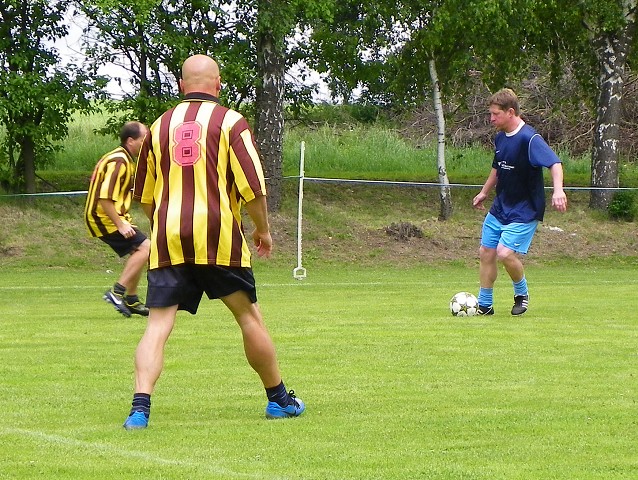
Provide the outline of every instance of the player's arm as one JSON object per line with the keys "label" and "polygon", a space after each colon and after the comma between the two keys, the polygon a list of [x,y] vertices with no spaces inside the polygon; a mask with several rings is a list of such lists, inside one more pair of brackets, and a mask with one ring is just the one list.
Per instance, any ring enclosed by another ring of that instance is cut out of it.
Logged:
{"label": "player's arm", "polygon": [[150,221],[152,221],[153,212],[153,208],[152,204],[144,203],[140,203],[142,210],[149,220]]}
{"label": "player's arm", "polygon": [[254,243],[257,248],[257,252],[259,256],[264,256],[267,258],[271,255],[273,243],[269,228],[268,215],[266,197],[265,195],[260,195],[245,204],[246,211],[255,225],[255,229],[252,234]]}
{"label": "player's arm", "polygon": [[549,169],[551,174],[553,186],[552,205],[557,211],[564,212],[567,208],[567,199],[563,187],[563,169],[561,163],[554,163]]}
{"label": "player's arm", "polygon": [[127,238],[131,237],[135,235],[135,231],[131,224],[124,220],[120,217],[116,210],[114,201],[110,199],[98,199],[99,204],[106,214],[116,226],[121,235]]}
{"label": "player's arm", "polygon": [[473,207],[479,209],[484,210],[483,201],[487,198],[490,191],[496,186],[497,182],[497,172],[495,168],[492,169],[480,192],[475,196],[472,202]]}

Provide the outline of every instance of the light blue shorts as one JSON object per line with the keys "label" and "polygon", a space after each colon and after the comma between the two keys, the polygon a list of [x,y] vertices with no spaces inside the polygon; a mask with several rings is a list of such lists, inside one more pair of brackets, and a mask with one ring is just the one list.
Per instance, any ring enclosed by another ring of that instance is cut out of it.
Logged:
{"label": "light blue shorts", "polygon": [[505,225],[500,223],[492,214],[488,213],[485,218],[482,229],[481,245],[488,248],[496,249],[499,243],[516,252],[522,254],[526,254],[530,246],[535,232],[539,222],[535,220],[529,223],[512,223]]}

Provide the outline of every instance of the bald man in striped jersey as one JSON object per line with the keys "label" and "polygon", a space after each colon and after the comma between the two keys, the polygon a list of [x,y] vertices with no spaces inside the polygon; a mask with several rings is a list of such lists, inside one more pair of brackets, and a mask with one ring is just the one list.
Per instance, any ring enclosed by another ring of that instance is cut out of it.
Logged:
{"label": "bald man in striped jersey", "polygon": [[[135,353],[135,391],[130,413],[124,424],[125,429],[147,428],[148,424],[152,392],[163,368],[164,346],[173,328],[177,311],[183,309],[195,315],[204,292],[211,299],[220,299],[232,313],[242,332],[245,354],[250,365],[259,375],[267,394],[266,417],[273,419],[299,416],[305,409],[304,403],[285,387],[280,374],[275,348],[258,307],[249,246],[243,232],[240,209],[243,205],[256,227],[251,235],[259,256],[270,257],[272,248],[267,209],[265,180],[250,126],[241,114],[220,105],[218,98],[221,88],[221,79],[217,63],[206,55],[193,55],[184,62],[179,83],[184,100],[153,123],[142,147],[136,173],[134,195],[151,221],[151,248],[149,260],[147,301],[150,312],[147,327]],[[219,395],[226,395],[224,385],[219,385]]]}

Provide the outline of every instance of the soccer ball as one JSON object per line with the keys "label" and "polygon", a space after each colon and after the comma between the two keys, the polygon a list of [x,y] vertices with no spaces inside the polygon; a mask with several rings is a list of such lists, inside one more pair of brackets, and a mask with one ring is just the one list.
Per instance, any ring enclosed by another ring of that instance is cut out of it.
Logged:
{"label": "soccer ball", "polygon": [[478,300],[472,293],[466,292],[459,292],[452,297],[450,301],[450,310],[453,316],[465,317],[466,316],[473,316],[478,314]]}

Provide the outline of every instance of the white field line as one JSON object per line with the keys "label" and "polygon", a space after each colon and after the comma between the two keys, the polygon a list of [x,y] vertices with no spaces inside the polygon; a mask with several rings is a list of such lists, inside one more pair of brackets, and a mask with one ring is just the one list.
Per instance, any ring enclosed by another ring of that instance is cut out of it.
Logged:
{"label": "white field line", "polygon": [[[234,472],[220,466],[212,464],[185,460],[180,460],[165,458],[150,454],[145,452],[125,450],[109,444],[93,442],[86,442],[75,439],[57,435],[47,434],[43,432],[24,429],[12,428],[0,430],[0,435],[14,435],[33,438],[55,445],[64,447],[79,448],[89,453],[94,452],[97,454],[106,453],[124,458],[137,459],[153,464],[160,465],[192,468],[205,473],[221,476],[224,478],[264,478],[263,474],[255,474]],[[273,480],[283,480],[282,477],[267,477]]]}
{"label": "white field line", "polygon": [[[372,286],[382,286],[395,287],[403,289],[407,286],[415,286],[438,287],[445,285],[458,285],[459,281],[454,279],[446,281],[439,279],[435,281],[401,282],[383,281],[359,282],[315,282],[307,280],[295,281],[283,283],[269,283],[257,284],[257,288],[320,287],[349,287]],[[0,286],[0,291],[35,290],[39,291],[44,290],[56,291],[57,290],[63,291],[72,289],[77,290],[97,290],[107,288],[104,284],[98,285],[84,285],[14,285]],[[553,285],[579,285],[583,283],[582,281],[541,281],[538,286]],[[618,280],[606,280],[598,279],[595,283],[600,285],[619,284]],[[623,284],[638,284],[638,278],[634,279],[624,279]],[[147,286],[140,283],[141,289]]]}

